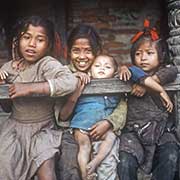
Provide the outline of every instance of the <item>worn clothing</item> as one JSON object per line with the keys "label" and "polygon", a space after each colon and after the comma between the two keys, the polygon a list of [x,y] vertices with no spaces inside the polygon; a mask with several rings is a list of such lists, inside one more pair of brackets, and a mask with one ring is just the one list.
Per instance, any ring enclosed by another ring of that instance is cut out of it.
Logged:
{"label": "worn clothing", "polygon": [[[73,136],[70,132],[70,129],[68,129],[70,121],[64,122],[58,121],[57,123],[59,127],[59,128],[64,130],[62,142],[62,153],[60,157],[59,163],[58,163],[60,171],[63,172],[59,175],[58,179],[65,180],[73,179],[76,180],[81,179],[77,163],[77,158],[78,146]],[[123,98],[118,104],[116,108],[111,115],[110,115],[104,118],[112,124],[114,132],[118,132],[119,128],[121,130],[124,126],[126,121],[127,107],[127,103]],[[116,163],[107,162],[110,163],[106,165],[106,172],[110,172],[112,169],[116,169],[117,164],[116,159],[112,161]],[[116,171],[112,171],[116,174],[109,174],[109,180],[113,180],[117,173]],[[70,64],[69,67],[73,73],[77,71],[73,65],[74,64]],[[108,159],[110,155],[112,157],[116,157],[113,155],[115,151],[109,153],[108,157],[105,159]],[[100,164],[99,168],[101,168],[101,164],[103,169],[106,160],[105,160]],[[115,143],[113,149],[115,149],[119,147],[117,143]],[[55,108],[57,109],[57,113],[55,114],[58,114],[58,106]],[[99,144],[99,142],[98,141],[93,144],[95,145],[96,143]],[[69,150],[65,152],[65,149]],[[101,177],[100,173],[99,176]],[[115,155],[118,156],[118,154]]]}
{"label": "worn clothing", "polygon": [[[100,167],[99,165],[98,167],[96,171],[97,171],[97,179],[100,180],[113,180],[117,179],[117,164],[119,161],[119,157],[117,156],[119,152],[119,139],[115,138],[117,139],[115,140],[113,146],[111,150],[111,154],[110,152],[101,163]],[[99,142],[93,142],[93,154],[95,157],[98,152],[100,144],[101,146],[101,141],[97,141]]]}
{"label": "worn clothing", "polygon": [[117,105],[120,100],[120,97],[118,96],[111,96],[107,95],[107,96],[100,95],[98,96],[87,96],[83,97],[83,96],[79,98],[74,110],[72,119],[71,120],[70,127],[75,128],[76,128],[88,131],[94,124],[103,119],[113,112],[113,110]]}
{"label": "worn clothing", "polygon": [[[151,92],[147,92],[143,97],[138,97],[130,95],[128,98],[128,109],[127,120],[126,125],[120,138],[121,143],[120,146],[120,151],[126,152],[131,154],[136,157],[138,162],[141,166],[141,167],[146,173],[150,173],[152,168],[152,163],[155,151],[158,145],[162,145],[168,143],[177,143],[176,139],[172,132],[166,129],[168,121],[169,115],[161,102],[160,97],[155,94]],[[162,85],[163,84],[168,83],[176,79],[177,73],[177,68],[174,66],[169,66],[161,68],[155,73],[158,77]]]}
{"label": "worn clothing", "polygon": [[[0,128],[0,140],[1,144],[0,153],[0,179],[7,180],[30,180],[36,172],[43,162],[53,157],[57,153],[59,152],[59,147],[61,143],[62,131],[54,129],[55,122],[54,109],[55,102],[53,98],[45,97],[20,97],[12,100],[13,102],[11,116],[4,122]],[[54,90],[54,96],[63,96],[72,92],[76,86],[77,80],[67,67],[64,66],[54,58],[48,56],[41,59],[35,63],[30,65],[25,69],[21,71],[15,71],[12,67],[11,61],[3,65],[2,69],[9,73],[7,81],[9,83],[46,82],[44,81],[50,80]]]}
{"label": "worn clothing", "polygon": [[[152,174],[152,180],[173,180],[175,175],[177,163],[178,153],[178,146],[174,143],[168,143],[157,147],[156,152],[154,159]],[[137,172],[139,165],[136,157],[129,153],[121,151],[120,154],[120,161],[117,168],[119,177],[122,180],[137,180]]]}
{"label": "worn clothing", "polygon": [[[76,104],[75,109],[73,113],[73,116],[71,120],[70,127],[75,128],[84,129],[82,130],[87,130],[92,127],[95,123],[103,119],[109,115],[112,114],[113,110],[117,105],[120,100],[121,100],[119,95],[110,95],[101,95],[97,96],[81,96],[78,100]],[[131,77],[133,81],[137,81],[146,76],[147,76],[147,74],[139,68],[135,66],[129,67],[129,68],[132,74],[132,77]]]}
{"label": "worn clothing", "polygon": [[63,131],[61,147],[60,148],[61,153],[59,157],[59,159],[57,159],[56,164],[57,180],[81,180],[80,170],[78,164],[77,159],[78,149],[78,145],[74,138],[73,134],[70,131],[70,129],[64,129]]}

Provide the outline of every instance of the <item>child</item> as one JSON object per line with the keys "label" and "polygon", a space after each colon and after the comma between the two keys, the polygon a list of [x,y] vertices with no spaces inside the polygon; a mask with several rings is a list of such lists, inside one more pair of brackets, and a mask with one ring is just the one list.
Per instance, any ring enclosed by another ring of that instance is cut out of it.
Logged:
{"label": "child", "polygon": [[[18,180],[24,180],[31,179],[36,174],[39,180],[55,180],[56,178],[54,170],[54,156],[58,151],[61,141],[62,132],[54,129],[54,112],[53,108],[55,103],[53,98],[48,98],[47,96],[63,96],[72,92],[76,89],[77,80],[67,67],[64,66],[50,55],[54,47],[54,28],[51,22],[38,16],[32,16],[22,20],[18,25],[18,31],[13,43],[14,47],[13,52],[13,60],[6,63],[2,66],[0,74],[1,80],[4,80],[10,84],[9,89],[9,95],[12,100],[11,116],[0,126],[0,140],[1,144],[0,153],[0,175],[1,179]],[[35,94],[47,95],[42,98],[34,97],[23,97]]]}
{"label": "child", "polygon": [[[69,97],[69,99],[64,107],[61,112],[61,119],[67,119],[70,114],[69,113],[73,112],[70,128],[71,126],[74,130],[74,134],[75,138],[79,145],[78,161],[80,166],[81,171],[83,180],[90,178],[91,174],[95,171],[97,167],[110,151],[114,143],[116,137],[114,133],[110,130],[101,138],[102,140],[99,150],[93,159],[89,162],[90,158],[91,146],[91,140],[88,135],[91,128],[95,123],[103,119],[108,115],[112,113],[113,110],[117,105],[120,100],[118,95],[114,96],[110,95],[106,96],[100,95],[99,96],[79,97],[84,86],[84,84],[79,88],[73,95]],[[115,74],[117,65],[111,56],[104,55],[97,56],[92,65],[90,71],[91,77],[100,79],[107,78],[113,78]],[[166,101],[167,105],[167,109],[171,109],[172,105],[166,93],[161,86],[149,77],[145,81],[145,86],[151,86],[151,88],[158,91],[162,94],[162,98]],[[133,75],[133,78],[137,78],[140,73],[141,78],[145,76],[145,73],[140,71],[137,67],[131,67],[130,69]],[[74,113],[73,110],[75,106]]]}
{"label": "child", "polygon": [[[172,111],[173,106],[169,98],[161,86],[161,91],[166,94],[166,102],[161,100],[162,96],[162,93],[158,94],[153,93],[147,89],[144,95],[135,91],[128,97],[128,107],[127,122],[120,138],[120,161],[118,165],[118,175],[121,180],[137,180],[137,169],[140,167],[144,172],[148,174],[152,171],[152,179],[160,180],[173,180],[175,173],[178,154],[178,148],[176,139],[171,130],[171,128],[166,129],[168,121],[168,113]],[[177,68],[172,66],[165,66],[162,42],[154,28],[149,28],[149,21],[146,20],[144,26],[144,30],[137,33],[132,39],[131,57],[133,64],[140,68],[149,75],[139,81],[143,85],[149,81],[148,78],[154,79],[157,83],[162,84],[168,83],[176,79],[177,72]],[[127,73],[125,76],[121,75],[121,78],[126,77]],[[152,170],[152,162],[154,166]]]}
{"label": "child", "polygon": [[[72,29],[68,39],[68,56],[70,63],[69,67],[85,84],[90,82],[90,78],[88,74],[90,68],[93,63],[96,56],[101,53],[101,40],[97,32],[91,25],[81,24]],[[60,161],[58,162],[59,172],[60,179],[64,180],[75,179],[81,179],[79,172],[79,167],[77,161],[78,145],[74,138],[72,132],[70,127],[69,129],[69,121],[63,122],[59,119],[58,124],[64,131],[62,140]],[[101,137],[109,130],[116,131],[123,128],[125,124],[126,117],[127,111],[127,102],[122,98],[117,107],[112,114],[106,117],[100,121],[94,124],[89,132],[89,136],[94,140],[92,146],[93,144],[93,151],[97,152],[100,144],[101,144]],[[115,140],[113,147],[106,157],[102,162],[97,168],[98,180],[115,180],[117,175],[117,171],[118,153],[119,146],[118,140]],[[65,112],[65,116],[67,115]]]}
{"label": "child", "polygon": [[[90,161],[91,157],[90,152],[91,154],[91,140],[89,136],[89,131],[92,126],[97,122],[103,119],[108,115],[112,113],[113,110],[117,105],[120,99],[119,96],[114,96],[110,95],[106,96],[103,95],[83,97],[79,98],[84,86],[83,81],[79,88],[72,96],[70,96],[67,102],[63,108],[61,112],[61,119],[66,120],[72,111],[73,115],[70,126],[74,129],[74,134],[75,138],[79,145],[78,160],[83,180],[92,178],[92,175],[95,171],[97,167],[101,162],[107,155],[111,149],[115,141],[116,137],[112,130],[107,131],[105,135],[103,136],[103,140],[101,144],[98,152],[94,158]],[[116,61],[112,57],[105,55],[98,55],[92,64],[89,74],[90,72],[92,79],[96,78],[100,79],[105,78],[110,78],[114,77],[117,67]],[[75,108],[74,112],[73,112],[74,106]],[[73,103],[68,102],[74,102]]]}

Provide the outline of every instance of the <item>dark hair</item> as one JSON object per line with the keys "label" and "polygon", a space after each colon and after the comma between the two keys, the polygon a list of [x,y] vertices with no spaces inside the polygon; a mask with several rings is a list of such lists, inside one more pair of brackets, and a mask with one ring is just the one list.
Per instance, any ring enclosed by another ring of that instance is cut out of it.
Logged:
{"label": "dark hair", "polygon": [[75,41],[80,38],[84,38],[88,39],[92,48],[92,51],[94,55],[97,55],[99,51],[100,53],[102,49],[101,43],[101,39],[97,32],[92,26],[84,24],[81,24],[77,26],[70,32],[70,36],[69,34],[67,45],[68,45],[68,51],[70,51]]}
{"label": "dark hair", "polygon": [[14,27],[15,33],[17,34],[14,34],[14,40],[13,40],[16,45],[17,50],[19,45],[19,40],[22,35],[22,31],[24,33],[27,31],[30,24],[34,26],[40,26],[44,28],[46,32],[48,38],[49,44],[49,52],[53,52],[52,51],[54,47],[55,35],[55,31],[53,23],[49,20],[40,16],[29,16],[31,17],[26,17],[20,20],[19,19],[17,23]]}
{"label": "dark hair", "polygon": [[142,35],[134,44],[133,42],[130,52],[131,58],[133,65],[135,62],[135,54],[140,45],[144,43],[145,42],[150,42],[152,45],[154,42],[158,55],[158,59],[160,63],[160,64],[164,64],[168,62],[169,60],[169,56],[168,52],[167,48],[168,49],[166,41],[165,41],[161,39],[159,39],[155,41],[152,40],[150,35]]}

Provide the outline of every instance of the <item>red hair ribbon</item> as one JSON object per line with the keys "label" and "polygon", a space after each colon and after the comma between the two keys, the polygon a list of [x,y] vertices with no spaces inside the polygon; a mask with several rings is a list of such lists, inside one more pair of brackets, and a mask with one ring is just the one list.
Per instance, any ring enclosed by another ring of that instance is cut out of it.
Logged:
{"label": "red hair ribbon", "polygon": [[144,22],[144,30],[142,31],[140,31],[133,36],[131,40],[131,43],[135,43],[141,36],[145,34],[149,34],[152,40],[155,41],[159,39],[159,36],[155,28],[150,28],[150,24],[149,20],[145,19]]}

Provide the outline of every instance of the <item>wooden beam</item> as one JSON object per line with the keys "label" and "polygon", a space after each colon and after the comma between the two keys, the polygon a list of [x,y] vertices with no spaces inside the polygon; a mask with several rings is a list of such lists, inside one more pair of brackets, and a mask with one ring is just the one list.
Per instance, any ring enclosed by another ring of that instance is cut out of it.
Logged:
{"label": "wooden beam", "polygon": [[[83,94],[100,94],[117,93],[129,92],[131,91],[131,87],[130,82],[125,82],[118,80],[120,79],[113,78],[112,79],[96,80],[92,80],[91,83],[86,86],[83,92]],[[175,81],[169,84],[167,84],[164,88],[169,91],[180,91],[180,75],[179,73]],[[8,84],[4,84],[6,85],[0,85],[0,99],[9,99],[8,90]],[[42,95],[41,96],[42,98]]]}

